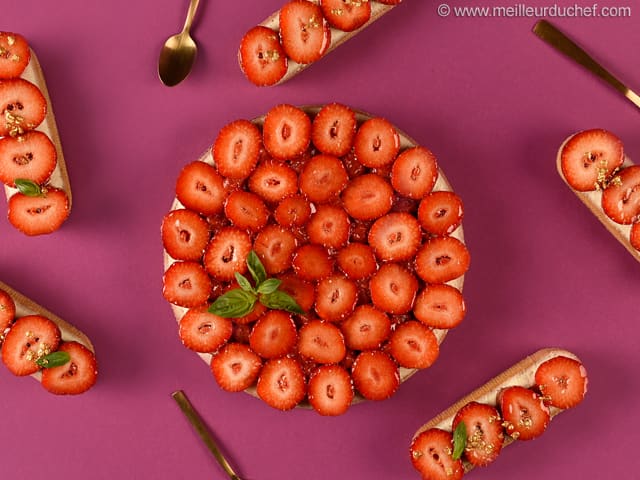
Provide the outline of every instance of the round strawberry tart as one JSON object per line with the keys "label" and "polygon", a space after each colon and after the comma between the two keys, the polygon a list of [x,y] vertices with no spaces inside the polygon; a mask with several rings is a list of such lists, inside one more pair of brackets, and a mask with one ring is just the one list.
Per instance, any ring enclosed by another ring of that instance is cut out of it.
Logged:
{"label": "round strawberry tart", "polygon": [[275,106],[262,118],[234,121],[222,128],[210,149],[199,159],[184,166],[177,179],[175,199],[161,226],[164,255],[163,295],[171,305],[179,326],[178,333],[184,345],[202,356],[222,390],[250,392],[278,410],[309,405],[322,415],[340,415],[359,399],[382,400],[390,397],[411,374],[431,366],[439,356],[439,348],[448,330],[460,324],[466,312],[461,290],[470,261],[462,230],[463,204],[444,176],[432,151],[417,144],[385,119],[365,114],[336,103],[318,107]]}

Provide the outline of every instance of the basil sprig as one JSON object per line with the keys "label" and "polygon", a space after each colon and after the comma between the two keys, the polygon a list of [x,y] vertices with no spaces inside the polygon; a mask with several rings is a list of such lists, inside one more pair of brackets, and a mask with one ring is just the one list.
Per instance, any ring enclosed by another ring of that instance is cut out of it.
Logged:
{"label": "basil sprig", "polygon": [[37,359],[35,363],[39,366],[43,368],[51,368],[60,366],[64,365],[70,361],[70,357],[69,353],[62,351],[56,351],[44,356]]}
{"label": "basil sprig", "polygon": [[32,197],[43,196],[43,191],[41,187],[36,183],[30,180],[26,179],[19,178],[14,180],[15,185],[19,192],[27,196]]}
{"label": "basil sprig", "polygon": [[290,295],[279,289],[282,281],[276,278],[267,278],[267,273],[257,254],[252,250],[247,257],[247,266],[254,283],[238,272],[235,272],[235,278],[240,288],[233,289],[218,297],[210,306],[208,311],[221,317],[230,318],[240,318],[252,312],[258,302],[270,309],[284,310],[293,313],[304,314],[304,311]]}
{"label": "basil sprig", "polygon": [[465,423],[461,420],[456,427],[453,434],[453,447],[454,445],[452,456],[453,460],[457,460],[460,459],[466,447],[467,439],[467,431]]}

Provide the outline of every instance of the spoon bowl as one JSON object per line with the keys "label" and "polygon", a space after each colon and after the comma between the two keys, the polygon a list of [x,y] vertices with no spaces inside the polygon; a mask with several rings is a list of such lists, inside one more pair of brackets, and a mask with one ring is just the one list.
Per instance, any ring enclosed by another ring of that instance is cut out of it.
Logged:
{"label": "spoon bowl", "polygon": [[161,82],[167,86],[175,86],[185,79],[189,74],[195,61],[197,53],[197,45],[190,35],[190,29],[200,0],[191,0],[183,30],[179,33],[168,38],[163,47],[160,54],[158,66],[158,72]]}

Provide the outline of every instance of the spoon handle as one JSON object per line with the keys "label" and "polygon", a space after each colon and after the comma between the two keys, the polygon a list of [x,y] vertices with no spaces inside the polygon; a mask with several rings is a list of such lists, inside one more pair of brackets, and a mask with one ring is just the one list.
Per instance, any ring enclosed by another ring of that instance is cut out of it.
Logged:
{"label": "spoon handle", "polygon": [[187,31],[190,30],[199,4],[199,0],[191,0],[190,3],[185,22],[183,29],[183,31]]}

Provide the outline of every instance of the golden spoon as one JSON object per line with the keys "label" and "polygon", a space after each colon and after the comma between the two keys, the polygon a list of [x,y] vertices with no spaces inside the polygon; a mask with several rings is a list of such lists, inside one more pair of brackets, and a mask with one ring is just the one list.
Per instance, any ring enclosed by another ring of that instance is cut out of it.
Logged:
{"label": "golden spoon", "polygon": [[175,86],[187,77],[191,70],[195,60],[197,52],[197,47],[189,32],[200,0],[191,0],[183,30],[179,33],[168,38],[163,47],[160,54],[158,68],[159,77],[166,86]]}

